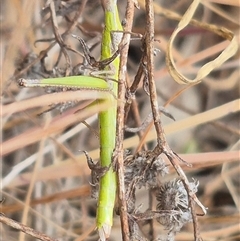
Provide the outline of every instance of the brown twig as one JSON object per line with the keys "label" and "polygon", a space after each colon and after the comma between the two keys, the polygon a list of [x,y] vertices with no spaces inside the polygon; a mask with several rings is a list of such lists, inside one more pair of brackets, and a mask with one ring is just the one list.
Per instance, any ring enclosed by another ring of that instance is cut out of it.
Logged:
{"label": "brown twig", "polygon": [[45,57],[50,50],[55,46],[56,42],[54,42],[45,50],[40,52],[39,56],[28,65],[20,71],[13,75],[11,79],[10,77],[10,81],[14,79],[17,79],[30,69],[30,68],[40,61],[41,59]]}
{"label": "brown twig", "polygon": [[[140,115],[137,102],[135,98],[135,94],[143,77],[144,73],[143,68],[143,64],[142,64],[145,58],[145,55],[143,55],[140,61],[140,64],[136,74],[134,78],[133,82],[130,87],[127,91],[126,95],[125,112],[125,118],[124,123],[126,124],[127,122],[128,114],[131,108],[131,112],[133,116],[134,121],[137,127],[138,127],[142,124],[141,123]],[[138,133],[139,139],[142,139],[143,136],[143,132],[140,130]],[[147,150],[147,146],[143,144],[142,148],[143,150]]]}
{"label": "brown twig", "polygon": [[[124,104],[123,102],[118,105],[117,110],[117,116],[116,139],[116,143],[114,159],[117,166],[118,193],[119,206],[122,232],[123,241],[130,241],[130,236],[128,219],[127,204],[125,194],[124,166],[123,152],[123,148],[124,132],[123,134],[124,126],[124,118],[125,114],[124,109]],[[121,43],[125,45],[122,50],[120,58],[119,78],[118,93],[118,97],[121,101],[125,99],[126,91],[125,85],[126,73],[126,68],[128,56],[128,51],[130,39],[130,35],[126,33],[123,33],[123,37]],[[133,19],[134,13],[134,1],[128,0],[126,10],[125,16],[126,22],[125,29],[123,30],[130,32],[132,28]]]}
{"label": "brown twig", "polygon": [[140,59],[140,64],[136,74],[134,78],[134,80],[129,89],[127,93],[127,100],[125,106],[125,111],[126,115],[125,118],[125,122],[126,124],[126,119],[132,103],[132,101],[134,98],[134,97],[139,85],[144,73],[143,68],[142,62],[145,57],[142,56],[141,61]]}
{"label": "brown twig", "polygon": [[193,218],[194,224],[194,237],[196,241],[201,239],[198,232],[197,223],[197,219],[193,203],[192,204],[192,199],[201,207],[203,212],[206,213],[206,209],[200,202],[195,195],[191,190],[189,186],[189,182],[185,174],[179,165],[175,160],[176,158],[181,161],[181,158],[175,153],[171,149],[168,145],[165,136],[164,131],[162,126],[158,109],[157,95],[156,90],[154,78],[154,21],[154,17],[153,0],[146,0],[145,6],[146,8],[146,18],[147,26],[146,24],[145,43],[147,63],[147,75],[149,84],[149,88],[151,104],[154,122],[155,127],[157,135],[157,145],[153,152],[156,155],[160,155],[162,152],[166,155],[182,180],[186,190],[189,196],[189,203],[191,206],[191,210]]}
{"label": "brown twig", "polygon": [[[85,8],[87,1],[88,0],[83,0],[82,2],[81,0],[81,4],[80,2],[79,8],[76,13],[72,21],[71,20],[71,25],[69,26],[68,27],[64,33],[63,36],[64,36],[71,32],[78,24],[79,23],[78,20],[82,13]],[[66,19],[69,20],[67,17],[66,15]]]}
{"label": "brown twig", "polygon": [[56,40],[60,47],[63,54],[64,54],[66,61],[67,65],[66,72],[66,76],[68,76],[70,74],[71,70],[71,60],[65,48],[65,44],[63,39],[61,35],[59,34],[58,25],[57,21],[55,8],[54,1],[51,1],[50,4],[51,22],[52,22],[53,30]]}
{"label": "brown twig", "polygon": [[[133,99],[131,107],[131,112],[133,116],[134,122],[136,125],[136,126],[140,127],[142,123],[141,124],[141,120],[139,111],[138,104],[136,99]],[[143,137],[144,133],[141,129],[138,133],[137,131],[138,137],[139,135],[139,139],[140,141]],[[147,150],[147,144],[145,143],[144,142],[141,148],[143,150]],[[135,148],[135,150],[135,155],[137,152]]]}
{"label": "brown twig", "polygon": [[200,237],[199,224],[197,218],[197,216],[195,212],[195,203],[189,194],[189,193],[188,191],[188,195],[189,205],[190,207],[193,220],[194,236],[194,240],[198,241],[202,241],[204,240]]}
{"label": "brown twig", "polygon": [[160,115],[158,111],[159,107],[158,108],[157,94],[155,85],[154,74],[154,18],[153,1],[149,0],[147,0],[146,3],[146,24],[145,43],[146,54],[147,66],[147,76],[149,84],[150,98],[153,116],[155,127],[157,134],[157,141],[159,146],[165,146],[166,142],[165,138],[164,131],[161,124]]}
{"label": "brown twig", "polygon": [[13,228],[23,232],[33,237],[43,241],[59,241],[56,239],[51,238],[46,235],[31,228],[14,220],[7,217],[2,213],[0,213],[0,222],[5,224]]}

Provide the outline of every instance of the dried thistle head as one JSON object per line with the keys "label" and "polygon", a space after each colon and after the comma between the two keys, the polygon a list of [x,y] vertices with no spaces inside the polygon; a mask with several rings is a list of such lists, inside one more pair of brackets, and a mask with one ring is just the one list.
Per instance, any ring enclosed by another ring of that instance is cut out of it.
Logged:
{"label": "dried thistle head", "polygon": [[125,182],[127,187],[131,184],[129,183],[135,182],[135,187],[139,188],[139,189],[143,187],[143,186],[147,188],[153,188],[157,186],[158,184],[158,180],[159,176],[163,176],[168,173],[168,167],[165,162],[160,156],[152,158],[149,158],[147,154],[145,153],[140,153],[125,165]]}
{"label": "dried thistle head", "polygon": [[[175,179],[162,185],[157,191],[156,196],[158,202],[157,206],[157,210],[164,212],[165,211],[169,211],[165,214],[156,219],[160,223],[167,229],[174,233],[179,231],[185,223],[192,221],[192,217],[191,212],[189,205],[188,196],[187,192],[181,180]],[[190,183],[190,187],[191,191],[195,193],[197,192],[198,182],[194,181]]]}

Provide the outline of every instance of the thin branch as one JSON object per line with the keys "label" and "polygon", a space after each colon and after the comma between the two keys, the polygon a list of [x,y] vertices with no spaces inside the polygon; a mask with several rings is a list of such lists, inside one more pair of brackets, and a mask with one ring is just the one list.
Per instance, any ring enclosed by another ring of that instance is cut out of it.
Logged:
{"label": "thin branch", "polygon": [[[123,151],[124,129],[124,118],[125,114],[124,109],[124,104],[123,102],[118,105],[117,112],[117,120],[116,135],[116,139],[115,156],[114,156],[117,167],[118,192],[118,195],[121,224],[122,231],[123,241],[130,241],[130,235],[128,219],[127,205],[125,193],[124,166]],[[119,78],[118,93],[118,97],[121,101],[125,99],[126,91],[125,83],[126,75],[126,68],[128,55],[128,51],[130,39],[130,35],[126,33],[123,34],[122,42],[121,42],[124,46],[121,53],[120,59]],[[128,0],[126,10],[125,16],[126,22],[125,29],[123,30],[130,32],[132,28],[133,19],[134,13],[134,3],[132,0]]]}
{"label": "thin branch", "polygon": [[45,57],[50,50],[55,46],[56,42],[52,42],[54,43],[51,43],[49,47],[47,49],[40,52],[39,56],[23,69],[15,74],[10,78],[10,81],[16,79],[17,79],[30,69],[30,68],[40,61],[41,59]]}
{"label": "thin branch", "polygon": [[125,118],[125,122],[126,124],[126,119],[128,115],[128,113],[130,109],[131,103],[132,105],[132,99],[133,101],[134,97],[139,85],[144,73],[143,69],[143,65],[142,64],[145,58],[145,56],[143,55],[140,61],[140,64],[136,74],[134,80],[127,93],[127,100],[125,106],[125,111],[126,115]]}
{"label": "thin branch", "polygon": [[192,200],[194,200],[201,208],[205,215],[206,209],[197,198],[195,194],[191,191],[188,180],[185,174],[178,163],[175,160],[176,158],[181,161],[181,158],[175,153],[171,149],[168,145],[166,139],[160,118],[160,115],[158,111],[158,106],[156,88],[154,78],[154,17],[153,0],[146,0],[146,18],[147,26],[146,24],[145,42],[145,46],[147,58],[147,74],[149,85],[150,98],[151,102],[153,116],[155,128],[157,133],[157,141],[158,145],[156,147],[152,152],[159,156],[162,152],[166,155],[176,171],[182,180],[189,197],[189,203],[191,207],[192,216],[194,221],[194,237],[195,241],[201,240],[198,231],[197,222],[197,218]]}
{"label": "thin branch", "polygon": [[5,224],[13,228],[23,232],[33,237],[43,241],[59,241],[56,239],[51,238],[46,235],[31,228],[14,220],[7,217],[2,213],[0,213],[0,222]]}
{"label": "thin branch", "polygon": [[78,20],[81,15],[82,14],[84,9],[85,9],[86,4],[88,0],[82,0],[79,6],[79,8],[76,13],[74,17],[70,26],[68,26],[68,27],[64,33],[63,32],[63,36],[64,36],[71,32],[75,27],[76,26],[79,24]]}
{"label": "thin branch", "polygon": [[[126,97],[125,110],[125,118],[124,123],[126,124],[128,116],[130,109],[133,116],[134,122],[136,125],[136,126],[140,127],[141,125],[140,112],[139,114],[138,104],[135,98],[135,94],[143,77],[144,77],[143,64],[142,64],[145,58],[145,57],[144,53],[141,58],[139,67],[130,88],[127,89]],[[143,136],[143,132],[141,130],[137,133],[138,135],[140,140],[141,140]],[[145,143],[142,147],[143,150],[147,150],[147,146]]]}
{"label": "thin branch", "polygon": [[[141,125],[141,126],[135,128],[131,128],[126,126],[125,129],[126,131],[135,133],[139,131],[145,130],[150,123],[152,122],[153,118],[152,111],[146,118]],[[175,121],[175,119],[169,111],[162,106],[160,106],[159,109],[160,112],[162,113],[166,116],[170,118]]]}
{"label": "thin branch", "polygon": [[56,40],[60,47],[65,57],[67,64],[66,72],[66,76],[68,76],[70,74],[71,70],[71,60],[65,48],[65,44],[63,39],[58,30],[58,25],[57,21],[55,8],[54,1],[51,1],[50,4],[51,22],[52,22],[53,30]]}
{"label": "thin branch", "polygon": [[151,0],[146,0],[146,23],[145,44],[146,53],[147,67],[147,76],[149,84],[150,99],[151,103],[152,110],[155,128],[157,133],[157,141],[159,146],[164,146],[166,142],[164,131],[161,124],[160,115],[158,111],[159,107],[158,106],[157,95],[154,77],[154,16],[153,1]]}

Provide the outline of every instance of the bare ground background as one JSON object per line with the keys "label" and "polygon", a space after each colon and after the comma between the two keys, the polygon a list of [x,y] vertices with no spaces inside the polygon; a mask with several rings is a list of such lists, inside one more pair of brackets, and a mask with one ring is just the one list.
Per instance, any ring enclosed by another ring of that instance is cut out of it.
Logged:
{"label": "bare ground background", "polygon": [[[98,137],[78,120],[86,120],[97,132],[97,115],[81,111],[79,119],[74,118],[74,112],[87,104],[82,102],[60,114],[57,109],[40,115],[48,106],[29,108],[37,105],[30,99],[41,95],[47,101],[48,95],[41,89],[20,89],[16,83],[18,77],[40,78],[39,72],[43,74],[39,60],[27,71],[26,66],[34,61],[41,52],[49,47],[49,41],[35,43],[36,40],[54,38],[48,13],[42,10],[46,1],[18,1],[10,0],[1,2],[1,56],[2,124],[2,197],[4,201],[1,205],[1,212],[10,217],[50,236],[63,240],[97,240],[95,228],[96,201],[90,197],[89,170],[84,156],[78,150],[87,150],[94,159],[98,158]],[[181,164],[189,179],[193,178],[200,181],[198,197],[208,209],[207,215],[199,218],[201,234],[204,240],[240,240],[239,212],[240,208],[239,151],[239,113],[232,113],[234,107],[229,102],[239,99],[239,53],[210,74],[202,83],[185,90],[166,107],[176,119],[174,123],[166,117],[162,117],[169,145],[185,160],[193,164],[193,168],[188,168]],[[181,34],[175,43],[174,56],[179,67],[185,75],[194,76],[198,68],[221,52],[229,44],[215,34],[190,25]],[[168,100],[185,87],[174,82],[167,72],[165,61],[165,54],[167,42],[178,22],[156,12],[155,17],[155,28],[156,48],[160,50],[155,58],[155,76],[160,105],[164,105]],[[69,34],[73,33],[82,36],[89,45],[96,45],[92,52],[95,57],[99,57],[101,33],[103,26],[103,12],[99,1],[86,1],[86,5],[82,9],[76,25],[65,38],[66,44],[81,52],[79,44]],[[203,1],[194,17],[197,20],[225,27],[239,36],[239,4],[235,1],[226,1],[220,4],[209,1]],[[82,1],[57,1],[59,32],[62,33],[67,30],[77,11],[80,12]],[[141,55],[141,41],[131,40],[128,62],[128,75],[129,83],[134,79]],[[148,97],[141,87],[136,94],[137,105],[142,120],[151,112]],[[183,15],[191,1],[156,1],[156,4]],[[1,240],[35,240],[22,234],[4,225],[1,228]],[[145,25],[145,11],[142,7],[135,11],[133,33],[143,33]],[[48,71],[53,70],[59,55],[59,46],[55,45],[47,54],[45,65]],[[193,240],[191,223],[183,227],[176,240]],[[137,136],[126,135],[125,147],[133,152],[140,142]],[[120,225],[119,218],[116,214],[110,240],[120,240]],[[141,209],[147,209],[149,195],[143,188],[137,197],[138,203],[143,205]],[[153,222],[154,238],[157,239],[161,233],[165,232],[159,223]],[[154,147],[155,133],[151,130],[148,135],[146,144],[149,149]],[[141,231],[149,238],[149,223],[142,222]],[[123,19],[126,1],[119,1],[120,15]],[[82,61],[81,56],[70,53],[73,63],[76,64]],[[136,126],[131,110],[128,122],[128,126]],[[178,177],[172,169],[164,181]],[[57,67],[65,67],[66,62],[62,56]],[[216,118],[220,112],[223,118]],[[65,124],[70,118],[72,123]],[[216,107],[223,107],[215,112]],[[33,99],[38,103],[41,99]],[[208,114],[200,114],[209,110]],[[21,103],[10,106],[11,103]]]}

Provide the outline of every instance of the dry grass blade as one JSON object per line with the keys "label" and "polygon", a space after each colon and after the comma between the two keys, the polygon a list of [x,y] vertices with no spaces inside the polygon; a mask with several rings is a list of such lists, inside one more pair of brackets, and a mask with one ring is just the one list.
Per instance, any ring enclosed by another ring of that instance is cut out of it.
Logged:
{"label": "dry grass blade", "polygon": [[230,0],[203,0],[206,1],[222,4],[227,5],[237,6],[235,7],[240,7],[240,3],[238,1],[232,0],[228,1]]}
{"label": "dry grass blade", "polygon": [[[169,147],[180,157],[174,162],[183,170],[191,185],[195,185],[199,182],[197,197],[208,209],[207,215],[198,217],[200,235],[206,241],[240,241],[239,224],[239,136],[240,93],[239,82],[239,53],[220,65],[224,61],[234,53],[239,42],[240,25],[239,20],[239,0],[160,1],[128,0],[129,5],[118,2],[119,15],[126,32],[119,32],[117,36],[124,36],[122,47],[115,49],[121,58],[119,97],[114,96],[114,100],[118,99],[117,136],[116,155],[118,159],[118,186],[120,202],[116,202],[114,220],[109,241],[121,240],[124,235],[124,240],[167,240],[192,241],[194,232],[192,223],[186,224],[171,237],[164,223],[179,228],[180,213],[187,214],[186,194],[183,190],[175,171],[165,154],[152,158],[153,150],[157,143],[157,135],[152,123],[144,130],[138,128],[150,112],[149,79],[156,88],[154,104],[165,107],[177,121],[173,121],[161,114],[160,119]],[[61,92],[64,88],[47,88],[48,93],[39,87],[35,88],[20,88],[16,83],[19,78],[39,81],[73,75],[79,80],[78,75],[91,72],[82,48],[87,46],[87,54],[94,59],[93,64],[105,65],[100,56],[104,14],[100,1],[66,1],[62,0],[38,1],[10,1],[1,1],[1,20],[2,70],[1,81],[2,93],[0,117],[2,126],[1,159],[2,176],[1,209],[4,214],[0,219],[3,226],[0,239],[10,241],[31,241],[37,239],[32,236],[19,234],[25,231],[33,232],[37,231],[54,239],[69,241],[92,241],[98,239],[95,222],[97,201],[90,197],[91,188],[97,189],[98,185],[92,186],[91,172],[82,151],[87,151],[94,164],[99,161],[99,145],[97,115],[99,111],[108,109],[112,104],[108,101],[112,91],[89,90],[85,89]],[[155,23],[148,36],[148,55],[153,54],[151,61],[147,60],[144,34],[147,29],[145,4],[151,2],[153,7]],[[124,126],[128,126],[140,131],[135,134],[124,132]],[[171,76],[166,65],[165,55],[173,72],[175,80]],[[85,42],[83,47],[72,36],[78,36]],[[175,208],[175,212],[165,210],[171,204]],[[197,84],[190,84],[197,79],[204,78]],[[97,105],[95,100],[100,98],[103,102]],[[201,214],[200,208],[196,207],[196,213]],[[185,86],[178,84],[183,81]],[[121,221],[118,215],[121,211]]]}
{"label": "dry grass blade", "polygon": [[204,28],[208,28],[210,32],[211,31],[218,33],[220,32],[220,35],[231,41],[228,46],[218,57],[202,66],[199,70],[196,77],[192,80],[184,76],[178,71],[174,61],[172,51],[173,47],[173,43],[178,33],[184,29],[190,22],[192,18],[194,13],[200,2],[199,0],[194,0],[192,4],[191,4],[179,23],[177,28],[174,31],[170,38],[166,54],[166,61],[169,72],[175,81],[181,84],[191,84],[198,83],[212,71],[216,69],[221,66],[224,62],[230,58],[237,52],[238,48],[238,44],[237,37],[230,31],[224,28],[218,28],[212,25],[208,24],[205,25]]}
{"label": "dry grass blade", "polygon": [[[55,135],[63,130],[69,126],[73,125],[73,124],[85,119],[88,117],[97,113],[101,110],[106,110],[111,106],[111,102],[107,101],[105,102],[96,104],[91,106],[87,108],[87,111],[83,111],[76,113],[73,111],[67,115],[60,116],[54,119],[49,123],[48,127],[43,130],[42,126],[33,128],[28,130],[28,132],[25,132],[2,143],[1,146],[3,152],[0,154],[5,155],[25,146],[29,145],[38,141],[45,137],[55,134]],[[23,109],[33,104],[38,105],[42,105],[47,98],[41,98],[37,97],[36,100],[42,99],[42,102],[37,101],[37,102],[22,101],[28,103],[28,105],[23,105]],[[18,110],[11,106],[22,106],[20,102],[15,102],[6,109],[12,111]],[[85,97],[83,93],[79,94],[80,93],[68,93],[68,98],[76,94],[76,98],[80,98],[81,99]],[[88,93],[88,96],[84,98],[87,98],[93,99],[92,92],[90,97]],[[65,94],[65,93],[61,95],[63,96]],[[23,141],[20,140],[25,140]]]}
{"label": "dry grass blade", "polygon": [[15,102],[11,104],[3,106],[2,113],[1,111],[1,116],[10,115],[14,113],[21,112],[25,110],[41,106],[46,106],[58,103],[63,103],[69,101],[73,101],[90,100],[99,98],[100,99],[108,99],[108,98],[110,94],[108,91],[90,90],[91,91],[86,90],[83,90],[79,91],[69,91],[61,93],[55,93],[38,97],[32,98],[31,101],[27,100],[23,100],[19,102]]}
{"label": "dry grass blade", "polygon": [[[61,178],[74,177],[78,176],[80,171],[82,171],[86,174],[90,173],[86,163],[83,163],[85,157],[81,155],[76,157],[78,161],[74,162],[69,159],[64,160],[64,163],[56,165],[52,165],[44,168],[38,171],[37,177],[37,181],[45,181],[59,179]],[[193,169],[188,168],[184,163],[179,163],[185,171],[192,171],[211,166],[215,166],[220,165],[226,162],[226,163],[237,162],[239,159],[239,151],[234,151],[232,152],[219,152],[196,154],[181,154],[181,157],[186,161],[193,166]],[[11,188],[19,187],[25,185],[29,184],[31,177],[32,173],[25,172],[27,173],[22,174],[17,177],[11,182],[7,185]],[[97,154],[99,150],[94,150],[88,154],[97,159]],[[173,169],[170,170],[173,172]]]}
{"label": "dry grass blade", "polygon": [[[173,134],[189,128],[192,128],[205,123],[216,120],[219,118],[222,118],[233,113],[236,113],[240,111],[240,99],[238,99],[226,104],[222,106],[217,107],[203,113],[200,113],[196,115],[185,118],[187,119],[180,120],[170,124],[166,125],[164,129],[167,136],[168,135]],[[156,134],[154,130],[151,130],[149,133],[147,129],[146,132],[146,136],[147,137],[143,136],[144,142],[147,142],[152,141],[156,139]],[[135,136],[125,140],[124,145],[125,148],[131,148],[135,142],[139,139]],[[237,134],[240,134],[239,130]]]}
{"label": "dry grass blade", "polygon": [[31,228],[23,224],[16,222],[16,221],[9,218],[5,216],[1,213],[0,214],[0,222],[12,227],[13,228],[22,231],[22,232],[32,236],[33,237],[43,241],[58,241],[57,239],[53,239],[49,237],[43,233],[38,232]]}

